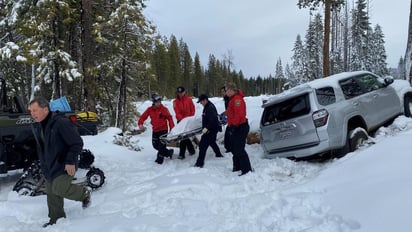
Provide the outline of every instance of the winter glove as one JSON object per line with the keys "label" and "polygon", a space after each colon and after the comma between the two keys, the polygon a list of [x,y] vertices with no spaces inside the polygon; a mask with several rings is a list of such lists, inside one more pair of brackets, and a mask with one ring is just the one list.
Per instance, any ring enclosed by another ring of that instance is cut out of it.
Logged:
{"label": "winter glove", "polygon": [[225,112],[221,113],[218,117],[219,117],[219,121],[220,125],[225,125],[227,122],[227,115],[226,117]]}
{"label": "winter glove", "polygon": [[203,128],[202,131],[203,134],[205,134],[209,131],[208,130],[207,128]]}

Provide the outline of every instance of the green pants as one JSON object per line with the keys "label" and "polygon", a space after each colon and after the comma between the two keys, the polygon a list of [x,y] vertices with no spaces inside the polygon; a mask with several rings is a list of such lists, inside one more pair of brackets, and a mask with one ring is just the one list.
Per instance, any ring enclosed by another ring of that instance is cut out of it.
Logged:
{"label": "green pants", "polygon": [[73,177],[68,175],[61,175],[50,181],[46,181],[47,202],[49,214],[48,215],[50,219],[50,223],[55,223],[60,218],[65,217],[64,206],[64,198],[77,201],[82,201],[85,196],[85,189],[81,185],[72,184]]}

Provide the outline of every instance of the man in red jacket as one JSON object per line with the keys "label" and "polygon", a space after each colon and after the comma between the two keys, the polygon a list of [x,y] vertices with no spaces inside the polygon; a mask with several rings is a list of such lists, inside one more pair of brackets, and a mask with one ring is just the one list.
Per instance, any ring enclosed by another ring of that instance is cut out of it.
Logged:
{"label": "man in red jacket", "polygon": [[[180,85],[177,89],[177,96],[173,102],[173,107],[176,115],[177,123],[178,123],[183,119],[187,117],[193,116],[195,113],[195,107],[192,99],[186,95],[185,87],[181,86]],[[179,159],[184,159],[185,157],[186,147],[188,150],[190,155],[194,155],[195,154],[195,150],[193,145],[189,138],[184,140],[181,140],[180,143]]]}
{"label": "man in red jacket", "polygon": [[152,94],[152,102],[153,102],[152,106],[148,107],[138,120],[138,125],[140,129],[144,129],[143,124],[146,119],[150,116],[152,128],[152,144],[154,148],[158,151],[157,156],[155,163],[162,164],[164,160],[164,157],[169,157],[171,160],[173,153],[173,149],[167,150],[166,145],[160,141],[160,137],[168,133],[169,129],[171,130],[174,126],[173,119],[169,111],[165,106],[161,104],[161,97],[156,94]]}
{"label": "man in red jacket", "polygon": [[249,158],[247,153],[245,149],[246,141],[247,136],[250,128],[246,116],[246,104],[243,98],[244,96],[242,91],[236,87],[235,83],[228,83],[226,86],[226,93],[230,98],[227,110],[227,126],[226,130],[228,130],[229,146],[231,151],[233,155],[233,171],[241,171],[240,175],[244,175],[252,170]]}

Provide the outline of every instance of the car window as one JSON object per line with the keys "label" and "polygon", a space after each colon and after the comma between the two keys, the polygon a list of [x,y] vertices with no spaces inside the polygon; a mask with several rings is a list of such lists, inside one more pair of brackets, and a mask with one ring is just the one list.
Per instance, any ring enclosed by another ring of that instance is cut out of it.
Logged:
{"label": "car window", "polygon": [[332,104],[336,102],[336,98],[335,93],[333,87],[326,87],[322,88],[316,89],[316,94],[319,104],[323,105],[327,105]]}
{"label": "car window", "polygon": [[267,125],[278,122],[301,116],[309,113],[310,111],[309,94],[305,94],[300,96],[292,98],[282,102],[266,107],[262,115],[262,124]]}
{"label": "car window", "polygon": [[362,89],[366,92],[370,92],[381,88],[384,88],[384,84],[378,80],[378,77],[368,74],[357,77],[357,80]]}
{"label": "car window", "polygon": [[360,95],[364,93],[364,91],[359,84],[354,78],[351,78],[347,79],[339,81],[339,83],[342,89],[345,99],[349,99]]}

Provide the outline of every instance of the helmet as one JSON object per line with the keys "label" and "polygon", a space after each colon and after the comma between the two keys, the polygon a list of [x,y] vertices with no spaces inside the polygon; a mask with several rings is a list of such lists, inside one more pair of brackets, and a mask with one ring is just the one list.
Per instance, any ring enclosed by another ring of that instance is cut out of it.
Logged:
{"label": "helmet", "polygon": [[152,102],[154,103],[158,101],[161,101],[163,99],[157,94],[152,94]]}

